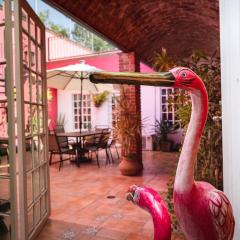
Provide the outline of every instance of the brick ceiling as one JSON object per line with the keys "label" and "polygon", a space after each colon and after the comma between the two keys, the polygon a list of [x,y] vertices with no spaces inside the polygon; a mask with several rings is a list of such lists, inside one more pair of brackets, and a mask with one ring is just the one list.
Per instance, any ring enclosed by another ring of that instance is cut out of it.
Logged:
{"label": "brick ceiling", "polygon": [[170,55],[180,58],[188,56],[193,49],[201,49],[208,53],[212,53],[215,49],[219,47],[219,5],[218,0],[123,0],[77,0],[44,0],[62,10],[67,14],[84,23],[114,43],[124,51],[135,51],[138,56],[147,64],[151,65],[155,53],[160,51],[162,47],[165,47]]}

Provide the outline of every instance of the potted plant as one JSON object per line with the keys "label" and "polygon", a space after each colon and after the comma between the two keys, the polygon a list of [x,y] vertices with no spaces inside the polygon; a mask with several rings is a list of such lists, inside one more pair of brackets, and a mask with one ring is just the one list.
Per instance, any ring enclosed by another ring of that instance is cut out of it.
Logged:
{"label": "potted plant", "polygon": [[104,92],[96,94],[93,95],[93,100],[95,107],[100,107],[106,100],[109,93],[108,91],[104,91]]}
{"label": "potted plant", "polygon": [[171,151],[172,145],[172,140],[171,142],[168,138],[168,134],[172,132],[172,127],[169,121],[165,120],[162,120],[161,122],[158,120],[156,120],[155,125],[156,141],[158,145],[160,150],[164,152],[168,152]]}
{"label": "potted plant", "polygon": [[125,92],[124,88],[122,86],[121,91],[121,95],[117,102],[117,120],[116,125],[114,131],[120,141],[122,145],[122,154],[121,161],[119,165],[120,172],[124,175],[130,176],[137,175],[141,171],[143,167],[140,159],[139,159],[135,149],[133,147],[141,137],[141,122],[140,115],[130,110],[128,97]]}

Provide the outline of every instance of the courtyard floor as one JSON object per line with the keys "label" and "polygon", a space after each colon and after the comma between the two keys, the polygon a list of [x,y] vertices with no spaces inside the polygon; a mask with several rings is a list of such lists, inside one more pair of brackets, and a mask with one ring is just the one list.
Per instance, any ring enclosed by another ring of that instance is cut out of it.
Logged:
{"label": "courtyard floor", "polygon": [[[101,166],[99,169],[95,162],[81,164],[79,169],[73,164],[65,162],[60,172],[57,165],[50,166],[51,203],[51,215],[46,225],[38,237],[37,240],[100,240],[149,240],[153,239],[153,228],[151,216],[146,212],[125,199],[125,194],[129,186],[133,184],[149,186],[160,192],[161,196],[165,197],[167,189],[167,183],[175,171],[177,162],[177,153],[150,152],[146,151],[143,154],[144,171],[141,176],[131,177],[122,176],[118,170],[117,163],[105,166],[104,163],[104,154],[101,155]],[[176,240],[185,239],[182,236],[173,234],[172,239]]]}

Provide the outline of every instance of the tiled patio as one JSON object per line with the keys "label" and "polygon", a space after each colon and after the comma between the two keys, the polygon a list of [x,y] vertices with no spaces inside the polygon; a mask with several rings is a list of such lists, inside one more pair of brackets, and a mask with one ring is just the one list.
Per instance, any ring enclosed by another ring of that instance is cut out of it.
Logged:
{"label": "tiled patio", "polygon": [[[104,166],[104,155],[102,155],[102,165],[99,170],[95,162],[82,164],[80,168],[66,162],[59,173],[57,164],[50,167],[51,183],[51,205],[52,209],[50,219],[45,227],[37,239],[38,240],[61,240],[65,239],[70,240],[135,240],[148,240],[153,239],[153,228],[151,218],[149,214],[131,203],[125,200],[125,193],[129,186],[133,184],[145,185],[150,186],[161,192],[162,197],[166,191],[166,185],[171,175],[175,171],[176,163],[176,153],[144,152],[143,157],[145,169],[142,176],[132,177],[127,177],[120,175],[117,164]],[[185,239],[174,235],[171,239]],[[112,195],[115,198],[107,198]]]}

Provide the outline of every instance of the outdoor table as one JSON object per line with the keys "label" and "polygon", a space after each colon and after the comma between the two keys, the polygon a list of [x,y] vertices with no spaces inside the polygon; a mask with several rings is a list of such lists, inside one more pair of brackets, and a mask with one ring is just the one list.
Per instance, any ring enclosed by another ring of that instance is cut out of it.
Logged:
{"label": "outdoor table", "polygon": [[[99,131],[86,131],[82,132],[78,131],[79,132],[65,132],[57,133],[57,136],[63,137],[74,138],[76,139],[76,144],[81,148],[83,147],[82,142],[82,140],[84,137],[93,136],[97,134],[101,134],[103,132]],[[77,163],[78,165],[79,161],[86,161],[86,158],[83,157],[83,152],[78,150],[77,153]]]}
{"label": "outdoor table", "polygon": [[0,144],[8,144],[8,137],[0,137]]}

